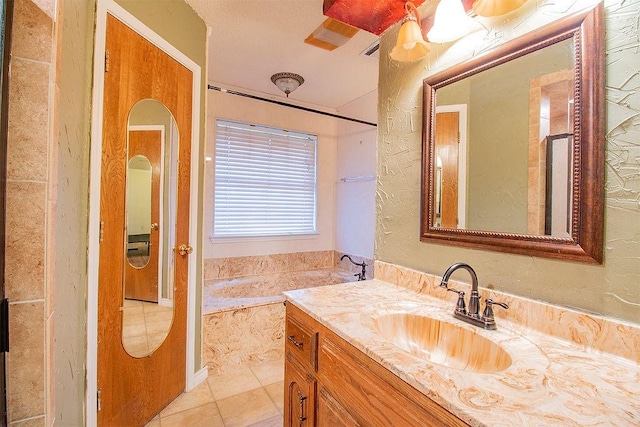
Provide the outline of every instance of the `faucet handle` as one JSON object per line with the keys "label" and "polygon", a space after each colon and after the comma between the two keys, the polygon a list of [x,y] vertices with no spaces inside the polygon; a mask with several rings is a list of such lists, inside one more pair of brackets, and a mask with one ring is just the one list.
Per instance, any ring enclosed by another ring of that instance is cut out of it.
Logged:
{"label": "faucet handle", "polygon": [[491,320],[494,318],[493,307],[494,304],[498,305],[504,309],[508,309],[509,308],[508,304],[500,302],[496,302],[491,299],[486,299],[485,302],[486,303],[485,308],[483,314],[483,318],[487,320]]}
{"label": "faucet handle", "polygon": [[455,311],[458,312],[465,314],[466,312],[466,307],[464,299],[465,292],[463,291],[459,291],[451,288],[447,288],[447,291],[456,292],[459,296],[456,304],[456,308]]}

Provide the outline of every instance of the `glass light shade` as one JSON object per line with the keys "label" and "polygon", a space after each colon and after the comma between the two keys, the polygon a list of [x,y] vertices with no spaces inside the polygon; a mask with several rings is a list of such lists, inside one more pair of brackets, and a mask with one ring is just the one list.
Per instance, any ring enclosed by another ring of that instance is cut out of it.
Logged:
{"label": "glass light shade", "polygon": [[389,54],[391,59],[402,62],[408,62],[423,58],[430,50],[430,46],[424,39],[420,25],[414,19],[410,19],[403,23],[399,31],[396,44]]}
{"label": "glass light shade", "polygon": [[477,15],[487,17],[503,15],[518,8],[524,4],[528,0],[476,0],[473,4],[472,8]]}
{"label": "glass light shade", "polygon": [[472,32],[476,31],[482,28],[479,24],[465,13],[461,0],[441,0],[436,9],[433,28],[426,34],[429,41],[436,43],[447,43],[461,38]]}
{"label": "glass light shade", "polygon": [[288,96],[292,92],[304,83],[304,79],[300,75],[293,73],[283,72],[281,73],[277,73],[271,76],[271,81],[283,92]]}

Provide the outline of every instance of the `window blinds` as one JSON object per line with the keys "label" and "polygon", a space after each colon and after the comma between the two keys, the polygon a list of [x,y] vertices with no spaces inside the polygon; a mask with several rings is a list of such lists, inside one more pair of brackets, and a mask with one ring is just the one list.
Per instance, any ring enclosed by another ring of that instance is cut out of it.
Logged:
{"label": "window blinds", "polygon": [[312,234],[316,232],[316,173],[317,137],[309,134],[218,119],[216,124],[214,208],[214,237],[272,236],[302,234]]}

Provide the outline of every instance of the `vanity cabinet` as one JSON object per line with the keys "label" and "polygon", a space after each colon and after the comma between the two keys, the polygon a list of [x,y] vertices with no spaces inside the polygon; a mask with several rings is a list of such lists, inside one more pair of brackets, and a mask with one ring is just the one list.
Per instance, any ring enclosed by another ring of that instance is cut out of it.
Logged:
{"label": "vanity cabinet", "polygon": [[438,405],[430,399],[303,312],[292,303],[287,302],[285,358],[285,426],[305,427],[310,426],[467,426],[464,422]]}
{"label": "vanity cabinet", "polygon": [[286,365],[285,372],[285,427],[302,426],[316,426],[315,416],[316,398],[316,384],[315,373],[317,366],[317,354],[318,332],[313,330],[305,321],[298,316],[287,316],[285,331],[286,335],[285,354]]}

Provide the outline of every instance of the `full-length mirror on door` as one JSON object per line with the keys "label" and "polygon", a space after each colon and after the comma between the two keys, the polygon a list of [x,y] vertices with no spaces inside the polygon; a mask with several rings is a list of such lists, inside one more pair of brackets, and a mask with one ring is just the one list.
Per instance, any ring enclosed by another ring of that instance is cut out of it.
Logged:
{"label": "full-length mirror on door", "polygon": [[178,153],[177,149],[178,131],[176,123],[168,109],[161,103],[152,99],[144,99],[136,103],[129,114],[127,155],[128,159],[126,174],[126,198],[125,265],[122,339],[125,350],[134,357],[146,357],[161,345],[169,332],[173,318],[174,253],[171,249],[175,243],[176,219],[175,209],[176,203]]}

